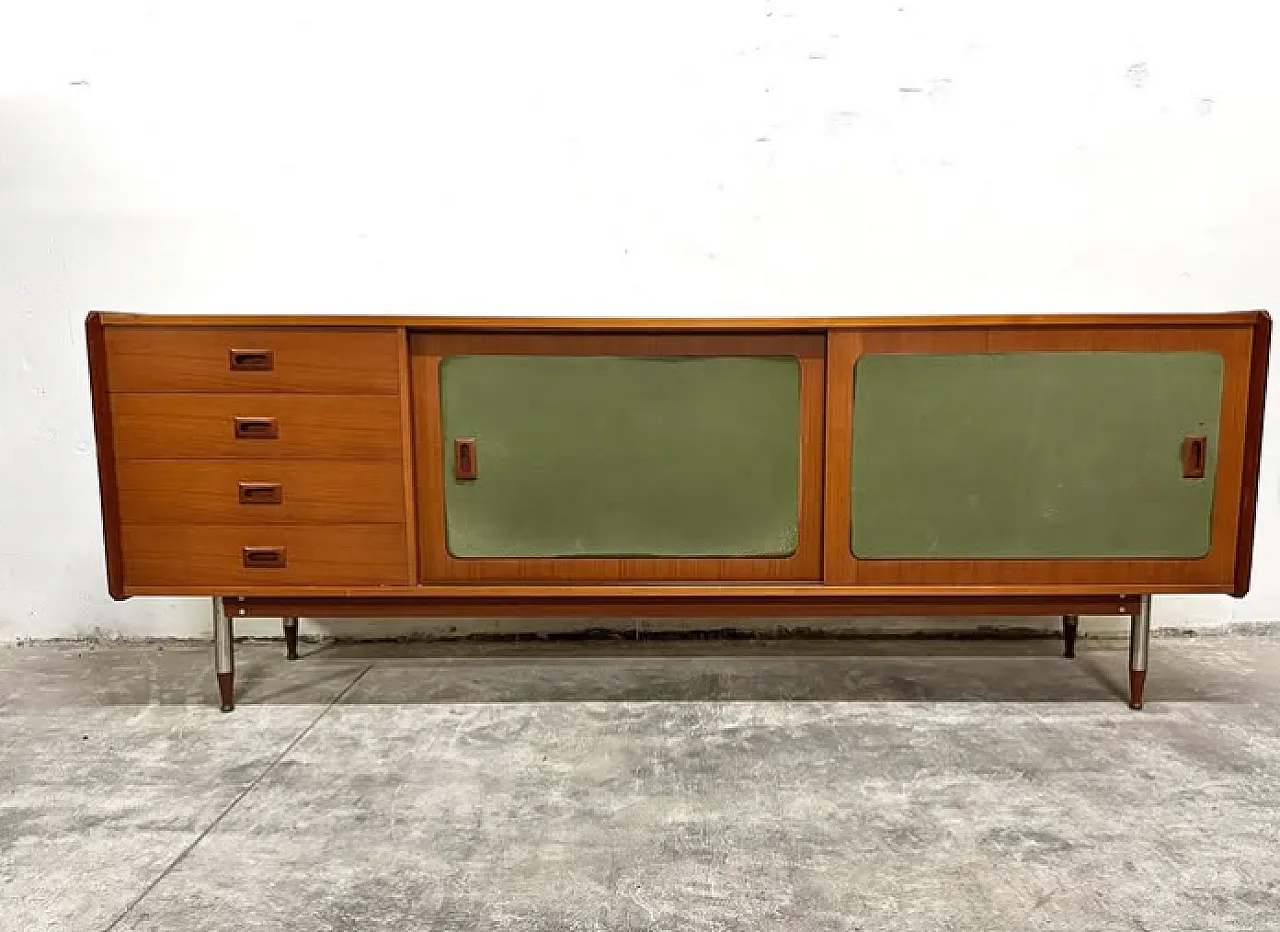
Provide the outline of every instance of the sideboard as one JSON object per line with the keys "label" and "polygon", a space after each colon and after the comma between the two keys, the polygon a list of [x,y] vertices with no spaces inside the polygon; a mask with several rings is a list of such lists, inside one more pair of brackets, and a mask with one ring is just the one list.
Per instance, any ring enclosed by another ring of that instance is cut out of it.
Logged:
{"label": "sideboard", "polygon": [[223,711],[234,706],[232,619],[253,616],[283,617],[288,655],[295,658],[298,616],[678,616],[1061,615],[1069,657],[1081,613],[1130,616],[1130,706],[1142,707],[1152,593],[1246,593],[1250,574],[1270,327],[1267,313],[804,319],[571,319],[339,316],[178,316],[93,312],[86,322],[110,595],[212,597],[216,669]]}

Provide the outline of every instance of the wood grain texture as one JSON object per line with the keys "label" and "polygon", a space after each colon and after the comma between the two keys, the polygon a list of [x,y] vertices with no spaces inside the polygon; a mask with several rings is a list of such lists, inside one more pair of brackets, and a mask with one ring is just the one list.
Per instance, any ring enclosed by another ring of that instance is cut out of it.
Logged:
{"label": "wood grain texture", "polygon": [[[200,394],[112,393],[111,399],[117,455],[122,459],[210,459],[214,458],[261,459],[293,458],[382,460],[400,462],[403,452],[400,403],[395,395],[346,396],[265,394]],[[280,435],[274,439],[237,439],[234,429],[236,417],[277,418]]]}
{"label": "wood grain texture", "polygon": [[412,376],[408,332],[401,329],[398,334],[397,369],[402,467],[403,511],[405,525],[408,530],[406,545],[407,564],[415,582],[419,582],[419,536],[417,490],[417,475],[418,465],[416,460]]}
{"label": "wood grain texture", "polygon": [[86,337],[96,450],[108,591],[114,600],[125,599],[124,570],[120,529],[120,509],[118,497],[117,460],[111,411],[111,390],[107,350],[103,325],[99,315],[91,314],[86,320]]}
{"label": "wood grain texture", "polygon": [[786,333],[588,333],[575,331],[560,333],[428,333],[412,335],[412,353],[444,357],[461,355],[592,356],[670,357],[675,356],[792,356],[800,358],[821,358],[825,351],[825,338],[822,334]]}
{"label": "wood grain texture", "polygon": [[931,616],[979,616],[1130,615],[1138,610],[1138,598],[1056,597],[1026,597],[954,599],[924,597],[892,599],[875,598],[777,599],[686,599],[653,597],[640,599],[576,598],[552,598],[536,600],[487,598],[427,598],[381,599],[374,597],[324,598],[283,597],[232,598],[225,603],[232,614],[243,617],[469,617],[625,618],[640,617],[747,618],[778,617],[788,618],[853,617],[908,615]]}
{"label": "wood grain texture", "polygon": [[1243,478],[1240,492],[1236,564],[1232,594],[1242,598],[1249,591],[1254,546],[1257,502],[1262,450],[1265,403],[1272,332],[1271,316],[1264,312],[1258,312],[1252,330],[1248,386],[1248,397],[1242,470]]}
{"label": "wood grain texture", "polygon": [[[287,392],[330,394],[396,394],[399,389],[397,362],[401,331],[393,329],[283,328],[176,326],[162,328],[111,326],[105,334],[112,389],[119,392]],[[262,349],[274,354],[272,369],[262,371],[235,371],[230,364],[231,350]]]}
{"label": "wood grain texture", "polygon": [[[684,336],[486,336],[419,334],[411,336],[415,436],[420,524],[419,553],[422,580],[432,582],[448,580],[570,582],[588,580],[601,582],[673,580],[799,580],[820,578],[821,566],[823,392],[825,379],[822,337],[792,334],[719,337],[715,335]],[[794,554],[783,557],[715,557],[635,558],[561,557],[535,558],[455,558],[446,547],[444,469],[444,439],[442,435],[439,374],[441,358],[456,354],[538,355],[800,355],[800,471],[798,545]]]}
{"label": "wood grain texture", "polygon": [[[140,588],[157,587],[172,595],[200,595],[215,590],[220,594],[246,586],[265,585],[293,587],[313,585],[408,586],[407,533],[403,525],[372,525],[281,526],[260,527],[205,525],[168,526],[144,525],[125,526],[122,531],[127,590],[137,595]],[[286,548],[287,567],[244,567],[243,553],[245,548]]]}
{"label": "wood grain texture", "polygon": [[825,400],[824,504],[823,513],[823,578],[826,583],[851,583],[856,581],[856,569],[850,549],[851,484],[853,439],[851,427],[855,401],[852,383],[854,364],[862,351],[863,335],[859,330],[829,334],[827,345]]}
{"label": "wood grain texture", "polygon": [[[1153,326],[1144,328],[1109,328],[889,330],[833,334],[829,340],[829,432],[826,578],[829,583],[874,586],[1016,585],[1031,593],[1043,585],[1066,584],[1101,587],[1125,587],[1134,591],[1230,591],[1234,588],[1240,496],[1244,477],[1244,436],[1248,404],[1249,356],[1254,316],[1247,323],[1224,327]],[[856,416],[856,401],[853,397],[853,362],[863,353],[996,353],[1075,350],[1096,351],[1218,351],[1225,363],[1210,551],[1200,559],[995,559],[857,560],[849,551],[850,528],[849,491],[852,462],[849,452]]]}
{"label": "wood grain texture", "polygon": [[103,323],[139,327],[201,326],[206,327],[350,327],[357,328],[402,327],[413,330],[530,333],[553,331],[581,331],[730,332],[813,331],[848,329],[932,329],[978,327],[1038,328],[1075,327],[1094,328],[1164,326],[1251,326],[1262,311],[1239,311],[1203,314],[932,315],[913,317],[797,317],[751,318],[682,317],[650,318],[535,317],[479,317],[354,315],[152,315],[99,310]]}
{"label": "wood grain texture", "polygon": [[[124,524],[212,524],[245,525],[302,524],[406,524],[403,469],[400,463],[285,460],[124,460],[118,466],[120,521]],[[243,482],[280,483],[282,496],[281,504],[241,504],[238,485]]]}
{"label": "wood grain texture", "polygon": [[439,583],[447,571],[446,521],[444,512],[445,492],[442,458],[444,454],[440,402],[440,357],[421,344],[419,336],[410,336],[410,371],[411,385],[415,498],[417,524],[414,529],[418,564],[417,577],[420,583]]}

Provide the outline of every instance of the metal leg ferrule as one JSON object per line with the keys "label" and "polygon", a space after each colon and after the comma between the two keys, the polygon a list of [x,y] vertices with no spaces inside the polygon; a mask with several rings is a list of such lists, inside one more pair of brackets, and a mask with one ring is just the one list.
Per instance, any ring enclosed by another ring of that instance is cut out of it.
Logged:
{"label": "metal leg ferrule", "polygon": [[234,708],[234,654],[232,620],[227,614],[221,597],[214,597],[213,605],[215,667],[220,695],[222,712],[231,712]]}
{"label": "metal leg ferrule", "polygon": [[290,661],[296,661],[298,657],[297,647],[298,643],[299,619],[296,617],[283,617],[283,630],[286,647],[286,658]]}
{"label": "metal leg ferrule", "polygon": [[1129,706],[1134,709],[1142,709],[1144,701],[1144,691],[1147,671],[1150,630],[1151,595],[1143,595],[1138,610],[1131,618],[1129,665],[1130,695]]}

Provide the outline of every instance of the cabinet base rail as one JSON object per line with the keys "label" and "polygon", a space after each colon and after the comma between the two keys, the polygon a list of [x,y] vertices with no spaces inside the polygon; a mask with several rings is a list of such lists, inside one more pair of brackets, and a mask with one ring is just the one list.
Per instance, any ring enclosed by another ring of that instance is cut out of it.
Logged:
{"label": "cabinet base rail", "polygon": [[233,617],[282,617],[288,660],[297,660],[298,617],[368,617],[372,615],[431,617],[608,617],[808,617],[899,615],[1061,615],[1065,658],[1074,658],[1079,614],[1126,615],[1130,616],[1129,670],[1129,707],[1143,709],[1150,633],[1151,595],[1127,596],[1007,596],[960,599],[923,596],[909,599],[857,598],[844,597],[795,599],[735,597],[690,599],[661,597],[517,600],[497,598],[435,599],[213,597],[215,668],[223,713],[234,710],[234,650]]}

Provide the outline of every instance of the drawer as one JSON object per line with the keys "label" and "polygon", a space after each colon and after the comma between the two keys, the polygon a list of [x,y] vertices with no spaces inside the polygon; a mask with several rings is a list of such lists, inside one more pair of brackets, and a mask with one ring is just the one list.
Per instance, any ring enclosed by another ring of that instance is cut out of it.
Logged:
{"label": "drawer", "polygon": [[405,478],[401,465],[395,462],[277,461],[272,460],[210,461],[149,460],[120,462],[117,468],[120,516],[123,524],[208,524],[239,525],[291,524],[397,524],[405,522]]}
{"label": "drawer", "polygon": [[[208,588],[225,588],[230,595],[239,586],[311,585],[402,586],[410,583],[405,525],[369,525],[245,527],[223,526],[160,526],[126,525],[121,530],[126,587],[164,587],[176,594]],[[246,547],[253,554],[246,566]]]}
{"label": "drawer", "polygon": [[305,392],[326,394],[396,394],[399,390],[399,359],[403,335],[400,330],[324,329],[193,328],[107,327],[104,333],[110,391],[121,392]]}
{"label": "drawer", "polygon": [[171,394],[127,393],[110,396],[117,455],[119,459],[200,459],[223,458],[263,459],[290,458],[400,460],[402,456],[400,397],[392,395],[338,396],[313,395]]}

